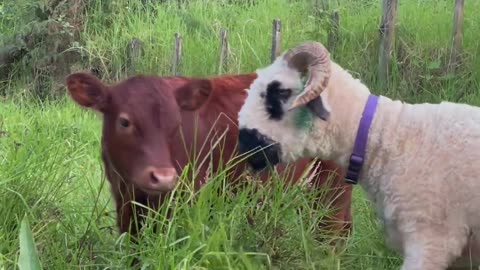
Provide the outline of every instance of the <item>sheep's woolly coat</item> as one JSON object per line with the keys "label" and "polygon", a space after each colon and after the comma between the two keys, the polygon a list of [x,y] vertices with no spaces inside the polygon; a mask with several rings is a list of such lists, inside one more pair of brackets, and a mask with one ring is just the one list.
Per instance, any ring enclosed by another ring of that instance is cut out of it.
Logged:
{"label": "sheep's woolly coat", "polygon": [[[365,160],[359,182],[377,208],[379,217],[383,220],[388,241],[392,247],[398,250],[405,258],[402,269],[445,269],[455,261],[459,266],[461,252],[464,251],[463,265],[478,265],[480,258],[480,197],[477,193],[480,189],[480,109],[469,105],[444,102],[437,104],[408,104],[381,96],[369,133]],[[253,128],[280,144],[282,151],[282,161],[290,161],[303,156],[310,156],[335,160],[346,168],[352,151],[359,122],[367,99],[370,92],[367,87],[333,62],[331,79],[323,95],[331,111],[329,121],[315,119],[311,128],[298,128],[295,115],[299,113],[297,109],[288,112],[282,121],[268,120],[261,97],[266,85],[275,79],[288,87],[298,90],[301,85],[300,74],[284,67],[279,60],[259,73],[258,79],[252,84],[245,104],[239,115],[239,127]],[[292,102],[291,98],[284,106]]]}
{"label": "sheep's woolly coat", "polygon": [[[480,233],[480,196],[476,195],[480,187],[480,109],[467,105],[448,103],[411,105],[381,97],[370,132],[365,162],[360,183],[376,206],[379,215],[384,222],[390,244],[399,251],[403,251],[402,246],[413,254],[402,254],[408,258],[413,257],[405,262],[424,267],[405,266],[405,269],[444,269],[454,258],[459,256],[470,236],[478,237]],[[413,259],[422,257],[421,251],[433,259],[431,266]],[[480,260],[479,244],[476,240],[475,254],[469,254]]]}

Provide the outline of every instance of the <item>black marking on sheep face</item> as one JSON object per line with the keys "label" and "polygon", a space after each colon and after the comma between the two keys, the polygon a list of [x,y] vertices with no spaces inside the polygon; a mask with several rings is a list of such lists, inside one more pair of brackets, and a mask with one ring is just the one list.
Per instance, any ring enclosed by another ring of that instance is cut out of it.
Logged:
{"label": "black marking on sheep face", "polygon": [[282,104],[286,103],[290,97],[292,93],[292,89],[287,89],[281,88],[281,83],[277,81],[273,81],[268,84],[266,91],[265,103],[266,109],[270,119],[277,120],[281,120],[285,112],[283,108]]}
{"label": "black marking on sheep face", "polygon": [[241,155],[247,153],[248,157],[247,161],[251,169],[256,172],[260,171],[264,169],[268,166],[273,166],[280,163],[280,158],[281,150],[279,144],[268,138],[267,136],[263,135],[256,129],[241,128],[239,131],[239,151]]}

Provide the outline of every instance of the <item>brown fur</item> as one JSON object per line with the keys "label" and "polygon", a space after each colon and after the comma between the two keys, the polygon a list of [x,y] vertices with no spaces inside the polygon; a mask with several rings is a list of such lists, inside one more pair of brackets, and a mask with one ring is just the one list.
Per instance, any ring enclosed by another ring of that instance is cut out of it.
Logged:
{"label": "brown fur", "polygon": [[[108,86],[93,76],[85,73],[75,73],[67,78],[68,90],[73,98],[80,105],[103,113],[102,156],[107,178],[110,183],[117,210],[117,222],[120,232],[138,233],[135,225],[130,227],[133,218],[139,218],[139,213],[134,210],[132,204],[133,200],[157,209],[164,193],[153,194],[138,187],[139,176],[147,166],[155,166],[159,168],[176,168],[178,175],[191,159],[193,151],[198,154],[201,161],[212,150],[211,160],[198,168],[198,174],[194,181],[196,190],[205,183],[209,163],[213,164],[213,171],[217,170],[219,164],[224,164],[235,156],[238,132],[237,123],[238,112],[246,97],[246,89],[256,77],[256,74],[230,75],[208,78],[164,77],[142,75],[131,77],[114,85]],[[321,172],[314,177],[312,184],[317,187],[324,186],[328,177],[335,171],[332,185],[325,203],[331,202],[334,207],[338,208],[333,219],[326,222],[336,230],[344,229],[351,230],[351,187],[344,183],[344,171],[331,161],[323,161],[321,165]],[[297,182],[305,169],[312,160],[303,159],[296,162],[293,174],[288,178],[290,182]],[[127,131],[119,131],[118,114],[127,115],[132,125]],[[231,175],[231,181],[237,179],[245,170],[247,164],[241,163],[234,168]],[[207,147],[212,142],[217,141],[224,132],[223,143],[220,147],[200,149],[205,142]],[[260,177],[264,181],[268,178],[268,172],[264,172]],[[280,173],[286,168],[283,164],[279,166]],[[192,144],[196,135],[197,145]]]}

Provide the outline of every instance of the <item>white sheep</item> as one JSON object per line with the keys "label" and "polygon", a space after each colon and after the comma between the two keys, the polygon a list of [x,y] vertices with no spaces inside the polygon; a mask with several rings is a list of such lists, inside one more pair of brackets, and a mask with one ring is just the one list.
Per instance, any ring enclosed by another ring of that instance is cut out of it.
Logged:
{"label": "white sheep", "polygon": [[424,270],[453,269],[469,269],[480,264],[480,124],[480,108],[468,105],[445,102],[438,104],[410,104],[371,94],[369,90],[363,83],[330,59],[328,51],[319,42],[307,42],[282,54],[270,66],[257,70],[258,77],[250,87],[246,101],[239,114],[239,146],[243,153],[263,146],[265,159],[272,163],[293,161],[301,157],[313,157],[335,161],[349,171],[347,181],[354,183],[358,182],[374,204],[384,225],[388,243],[404,257],[403,270],[420,269]]}

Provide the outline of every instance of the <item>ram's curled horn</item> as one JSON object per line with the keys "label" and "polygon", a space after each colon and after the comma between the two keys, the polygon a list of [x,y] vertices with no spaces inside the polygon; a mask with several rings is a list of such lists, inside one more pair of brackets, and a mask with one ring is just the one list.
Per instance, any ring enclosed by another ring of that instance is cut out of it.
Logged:
{"label": "ram's curled horn", "polygon": [[308,78],[304,89],[300,95],[298,95],[289,109],[292,109],[305,104],[319,96],[323,90],[327,87],[331,72],[331,63],[328,50],[319,42],[306,42],[286,52],[283,57],[287,62],[289,66],[294,68],[303,73],[307,71],[308,73]]}

